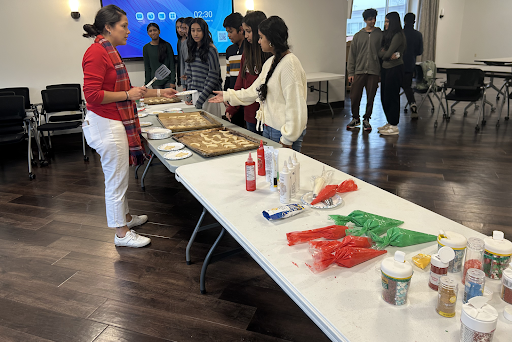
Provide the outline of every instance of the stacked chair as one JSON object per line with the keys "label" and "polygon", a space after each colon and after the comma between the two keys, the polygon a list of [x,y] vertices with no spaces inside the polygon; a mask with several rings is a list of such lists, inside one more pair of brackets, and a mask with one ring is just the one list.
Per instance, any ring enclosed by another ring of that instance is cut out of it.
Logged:
{"label": "stacked chair", "polygon": [[[423,95],[422,99],[417,109],[418,112],[427,98],[431,105],[431,113],[433,114],[435,111],[435,106],[432,100],[431,95],[438,99],[439,103],[440,103],[444,113],[446,116],[446,112],[439,95],[442,89],[436,82],[437,78],[436,77],[437,71],[435,63],[432,61],[425,61],[420,64],[415,66],[414,73],[416,82],[415,87],[413,87],[413,92]],[[407,113],[407,107],[410,105],[407,103],[404,109],[404,113]]]}
{"label": "stacked chair", "polygon": [[[32,144],[32,137],[36,137],[36,142],[38,146],[40,156],[42,156],[42,152],[37,137],[37,131],[35,130],[36,122],[34,116],[27,116],[26,107],[26,97],[19,95],[4,95],[0,97],[0,145],[5,145],[21,143],[28,139],[28,149],[27,154],[29,178],[31,180],[35,178],[35,174],[32,171],[32,165],[37,163],[33,158],[31,142]],[[2,91],[2,93],[7,93],[6,91]]]}
{"label": "stacked chair", "polygon": [[[43,135],[43,140],[51,155],[53,155],[51,139],[51,132],[61,130],[67,130],[80,127],[84,121],[86,108],[81,95],[81,88],[80,84],[60,84],[47,86],[46,89],[41,91],[41,95],[43,100],[42,109],[42,115],[44,119],[44,123],[40,119],[40,123],[37,128]],[[85,162],[89,160],[85,152],[85,139],[82,131],[83,158]],[[43,132],[47,132],[48,138],[48,145],[47,143]]]}

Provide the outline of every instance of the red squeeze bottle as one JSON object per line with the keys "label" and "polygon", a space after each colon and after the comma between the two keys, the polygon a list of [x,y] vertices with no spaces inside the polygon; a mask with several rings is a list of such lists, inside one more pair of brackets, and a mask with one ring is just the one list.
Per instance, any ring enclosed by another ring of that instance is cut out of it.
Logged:
{"label": "red squeeze bottle", "polygon": [[256,176],[255,163],[252,158],[250,153],[249,152],[249,157],[245,164],[246,187],[247,192],[248,191],[255,191],[256,189]]}
{"label": "red squeeze bottle", "polygon": [[260,145],[258,149],[257,148],[257,153],[258,171],[258,175],[260,176],[264,176],[266,175],[265,166],[265,160],[264,151],[263,142],[264,141],[260,140]]}

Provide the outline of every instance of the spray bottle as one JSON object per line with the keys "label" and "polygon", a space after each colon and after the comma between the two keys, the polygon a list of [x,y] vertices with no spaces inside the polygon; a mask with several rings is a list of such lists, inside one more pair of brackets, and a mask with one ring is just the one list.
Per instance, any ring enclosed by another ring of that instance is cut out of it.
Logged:
{"label": "spray bottle", "polygon": [[283,168],[279,174],[280,190],[279,195],[280,193],[280,202],[285,204],[290,203],[291,199],[291,180],[290,173],[287,166],[287,162],[285,160]]}
{"label": "spray bottle", "polygon": [[291,191],[291,198],[295,198],[296,194],[296,170],[294,165],[293,165],[291,157],[289,157],[288,160],[288,169],[290,173]]}

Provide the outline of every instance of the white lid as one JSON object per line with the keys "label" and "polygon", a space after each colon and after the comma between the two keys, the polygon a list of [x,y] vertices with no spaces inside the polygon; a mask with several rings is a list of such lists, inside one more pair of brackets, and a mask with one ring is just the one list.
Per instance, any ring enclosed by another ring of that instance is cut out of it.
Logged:
{"label": "white lid", "polygon": [[512,281],[512,269],[510,266],[502,272],[502,277],[507,279],[508,281]]}
{"label": "white lid", "polygon": [[503,315],[507,320],[512,321],[512,305],[507,305],[504,309]]}
{"label": "white lid", "polygon": [[444,246],[448,246],[454,248],[465,248],[467,244],[467,239],[461,234],[449,231],[442,231],[442,229],[439,233],[437,241],[442,245]]}
{"label": "white lid", "polygon": [[487,304],[488,298],[480,296],[469,299],[468,303],[462,305],[461,318],[462,323],[474,331],[485,333],[489,333],[496,329],[498,314],[497,310],[493,307]]}
{"label": "white lid", "polygon": [[413,275],[413,270],[412,266],[409,262],[405,261],[405,253],[401,251],[396,251],[394,257],[389,257],[383,260],[381,264],[381,268],[382,272],[391,277],[399,279],[404,279],[409,278]]}
{"label": "white lid", "polygon": [[489,301],[491,301],[493,296],[493,291],[487,287],[485,287],[483,292],[483,296]]}
{"label": "white lid", "polygon": [[493,231],[493,237],[488,237],[484,239],[485,245],[485,249],[491,253],[501,255],[512,255],[512,243],[508,240],[504,239],[504,233],[500,231]]}
{"label": "white lid", "polygon": [[454,259],[455,255],[455,254],[454,250],[450,247],[445,246],[439,249],[438,254],[433,255],[431,258],[431,264],[434,266],[442,268],[446,268],[449,266],[449,262]]}

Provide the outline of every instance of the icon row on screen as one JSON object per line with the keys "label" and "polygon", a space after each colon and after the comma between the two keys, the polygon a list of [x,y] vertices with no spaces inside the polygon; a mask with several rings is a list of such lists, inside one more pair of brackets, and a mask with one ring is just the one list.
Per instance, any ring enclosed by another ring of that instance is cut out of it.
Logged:
{"label": "icon row on screen", "polygon": [[[138,12],[135,14],[137,22],[138,21],[142,21],[146,17],[148,21],[154,21],[157,16],[159,20],[166,20],[167,16],[166,12],[158,12],[156,16],[154,12],[147,12],[145,17],[143,11],[142,12]],[[169,12],[168,14],[169,19],[173,21],[177,19],[177,14],[174,12]]]}

